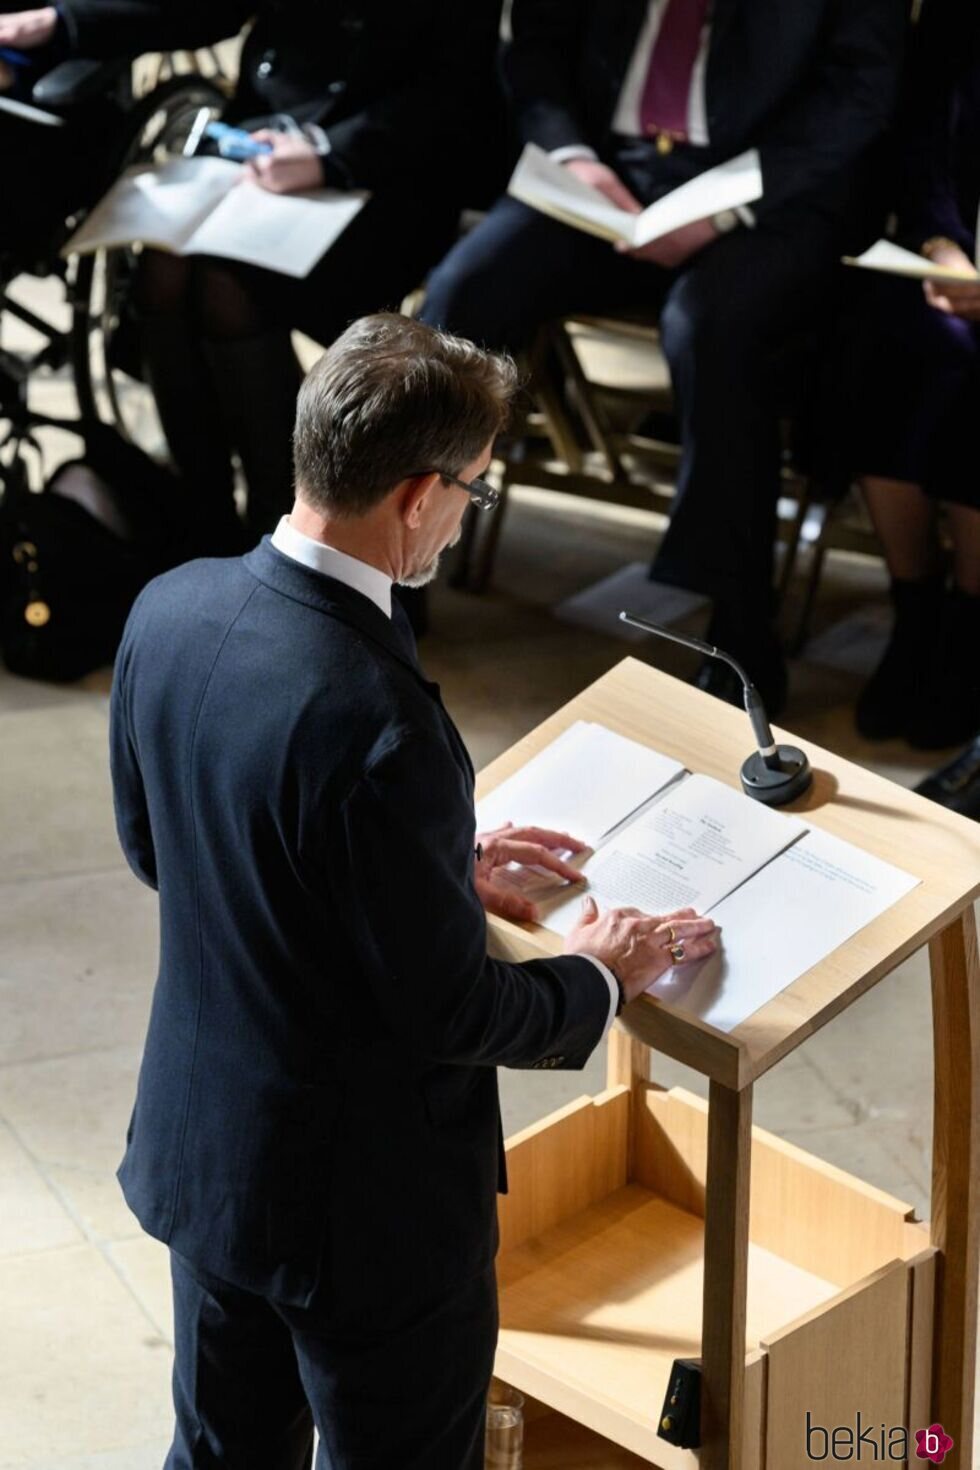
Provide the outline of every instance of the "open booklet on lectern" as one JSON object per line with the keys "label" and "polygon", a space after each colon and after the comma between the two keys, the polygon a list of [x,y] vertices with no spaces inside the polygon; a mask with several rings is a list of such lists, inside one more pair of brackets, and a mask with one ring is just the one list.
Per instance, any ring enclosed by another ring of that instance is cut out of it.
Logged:
{"label": "open booklet on lectern", "polygon": [[[722,931],[717,955],[697,965],[673,968],[650,988],[653,994],[725,1031],[733,1028],[917,885],[919,879],[789,814],[772,810],[713,778],[689,773],[680,763],[599,725],[578,721],[477,805],[480,831],[509,820],[563,830],[591,844],[581,868],[599,907],[632,906],[657,915],[688,906],[712,915]],[[532,890],[543,926],[565,936],[579,918],[583,889],[577,885],[557,885],[552,875],[514,873],[523,888]]]}

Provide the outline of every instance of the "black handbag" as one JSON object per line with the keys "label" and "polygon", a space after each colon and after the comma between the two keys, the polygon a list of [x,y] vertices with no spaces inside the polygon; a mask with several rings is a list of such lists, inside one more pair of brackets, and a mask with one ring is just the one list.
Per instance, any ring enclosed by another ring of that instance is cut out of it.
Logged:
{"label": "black handbag", "polygon": [[192,517],[186,490],[178,480],[107,426],[95,425],[85,433],[85,455],[59,467],[39,493],[10,477],[0,507],[0,652],[9,671],[23,676],[57,682],[72,681],[112,662],[129,610],[142,587],[155,575],[181,561]]}

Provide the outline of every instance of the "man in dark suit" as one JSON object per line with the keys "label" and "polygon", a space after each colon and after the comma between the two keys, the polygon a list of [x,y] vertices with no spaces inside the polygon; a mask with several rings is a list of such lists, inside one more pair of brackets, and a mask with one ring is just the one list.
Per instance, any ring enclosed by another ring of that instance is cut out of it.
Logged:
{"label": "man in dark suit", "polygon": [[622,1004],[674,962],[711,953],[713,924],[688,912],[663,919],[587,906],[562,958],[516,966],[487,958],[484,907],[526,918],[527,906],[495,876],[512,859],[576,877],[555,849],[578,845],[562,834],[503,828],[475,845],[472,765],[434,685],[424,678],[391,584],[428,581],[470,502],[493,494],[480,480],[515,384],[513,364],[397,316],[355,322],[311,372],[300,394],[296,432],[297,500],[273,536],[244,558],[189,563],[150,584],[136,604],[119,653],[112,702],[112,766],[119,833],[133,871],[160,892],[161,960],[121,1183],[144,1229],[171,1246],[174,1279],[176,1432],[167,1470],[223,1465],[232,1470],[298,1470],[308,1464],[314,1420],[329,1470],[476,1470],[482,1463],[482,1411],[495,1347],[495,1191],[504,1184],[495,1066],[580,1068]]}
{"label": "man in dark suit", "polygon": [[[659,311],[662,342],[671,370],[682,432],[683,455],[674,514],[652,570],[658,579],[699,590],[714,599],[715,616],[709,637],[738,655],[774,706],[785,695],[785,672],[771,624],[772,555],[779,460],[772,354],[813,312],[843,245],[868,149],[887,127],[895,95],[907,5],[901,0],[515,0],[508,76],[522,134],[622,207],[636,211],[704,170],[753,146],[761,151],[765,196],[751,211],[725,211],[626,255],[505,197],[478,229],[456,246],[430,279],[424,318],[490,345],[522,349],[540,321],[572,311],[649,307]],[[739,702],[742,692],[726,667],[712,661],[702,672],[702,685]]]}

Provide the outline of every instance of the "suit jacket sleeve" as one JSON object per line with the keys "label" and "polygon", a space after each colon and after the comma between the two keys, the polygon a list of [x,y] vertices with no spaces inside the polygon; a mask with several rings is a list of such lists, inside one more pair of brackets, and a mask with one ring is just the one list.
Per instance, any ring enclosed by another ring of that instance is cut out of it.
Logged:
{"label": "suit jacket sleeve", "polygon": [[127,861],[138,878],[152,888],[157,889],[157,868],[145,790],[136,742],[133,735],[128,674],[132,655],[131,630],[136,613],[133,609],[117,655],[110,702],[110,761],[117,832]]}
{"label": "suit jacket sleeve", "polygon": [[582,51],[586,0],[515,0],[512,16],[513,40],[505,58],[505,73],[524,142],[532,142],[548,151],[575,144],[594,145],[581,115],[577,61]]}
{"label": "suit jacket sleeve", "polygon": [[308,119],[324,126],[331,149],[331,158],[349,187],[374,189],[404,178],[408,159],[415,174],[425,174],[448,150],[458,154],[457,139],[473,132],[492,86],[500,20],[501,0],[444,0],[434,8],[428,45],[420,49],[425,59],[407,68],[404,81],[342,120],[331,123],[329,104]]}
{"label": "suit jacket sleeve", "polygon": [[73,49],[78,54],[98,59],[158,50],[198,49],[235,35],[254,12],[254,4],[244,0],[134,0],[61,0],[59,9]]}
{"label": "suit jacket sleeve", "polygon": [[610,991],[594,963],[577,956],[517,965],[490,960],[486,953],[486,918],[473,884],[475,826],[471,785],[450,753],[434,735],[409,735],[399,740],[373,764],[343,804],[336,849],[327,855],[327,875],[357,964],[371,990],[380,1024],[405,1040],[419,1056],[440,1062],[532,1067],[541,1062],[558,1067],[582,1067],[606,1029]]}
{"label": "suit jacket sleeve", "polygon": [[907,0],[835,0],[822,47],[814,59],[810,77],[803,81],[788,104],[757,137],[747,140],[761,151],[765,196],[753,209],[761,220],[790,204],[811,204],[837,214],[844,206],[854,183],[854,172],[873,143],[883,136],[891,121],[897,97],[907,25]]}

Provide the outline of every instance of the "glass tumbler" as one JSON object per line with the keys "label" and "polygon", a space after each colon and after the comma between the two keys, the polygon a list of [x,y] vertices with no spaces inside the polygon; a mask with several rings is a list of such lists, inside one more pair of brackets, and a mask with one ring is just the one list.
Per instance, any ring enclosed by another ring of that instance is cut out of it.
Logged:
{"label": "glass tumbler", "polygon": [[514,1389],[494,1378],[488,1395],[485,1448],[485,1470],[523,1470],[523,1453],[524,1401],[522,1395]]}

